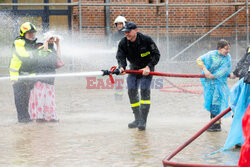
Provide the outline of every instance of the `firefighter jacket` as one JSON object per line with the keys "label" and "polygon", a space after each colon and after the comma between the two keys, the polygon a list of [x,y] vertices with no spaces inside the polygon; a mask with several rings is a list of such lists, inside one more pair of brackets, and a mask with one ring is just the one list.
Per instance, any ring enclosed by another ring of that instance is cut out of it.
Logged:
{"label": "firefighter jacket", "polygon": [[112,40],[113,44],[117,47],[118,44],[121,39],[125,36],[123,31],[121,30],[116,31],[113,35],[112,33]]}
{"label": "firefighter jacket", "polygon": [[119,42],[118,49],[116,57],[118,62],[119,68],[123,68],[126,69],[127,63],[126,59],[130,62],[131,68],[136,70],[139,69],[144,68],[147,66],[149,66],[152,72],[154,69],[154,67],[158,62],[160,58],[160,53],[156,45],[152,39],[150,37],[138,32],[137,33],[136,42],[131,42],[125,37]]}
{"label": "firefighter jacket", "polygon": [[245,54],[240,60],[237,64],[236,68],[233,73],[235,75],[238,77],[242,78],[243,77],[244,77],[244,81],[249,84],[250,84],[250,45],[247,49]]}
{"label": "firefighter jacket", "polygon": [[[53,74],[57,73],[56,72],[57,56],[56,51],[53,46],[53,45],[49,44],[49,49],[45,51],[42,45],[38,50],[37,54],[34,57],[34,58],[36,62],[31,71],[37,75]],[[54,77],[39,77],[41,78],[36,78],[37,81],[41,81],[41,82],[53,85],[54,83]]]}
{"label": "firefighter jacket", "polygon": [[125,35],[123,31],[121,30],[117,30],[119,31],[114,32],[111,37],[110,42],[111,43],[109,43],[112,48],[112,49],[115,53],[116,51],[117,53],[118,45],[120,41]]}
{"label": "firefighter jacket", "polygon": [[18,76],[21,75],[27,74],[31,74],[32,68],[32,67],[34,64],[35,63],[33,58],[35,50],[36,42],[36,40],[32,41],[28,40],[23,37],[17,37],[15,41],[14,42],[12,50],[12,56],[9,67],[9,71],[11,79],[12,80],[18,80]]}

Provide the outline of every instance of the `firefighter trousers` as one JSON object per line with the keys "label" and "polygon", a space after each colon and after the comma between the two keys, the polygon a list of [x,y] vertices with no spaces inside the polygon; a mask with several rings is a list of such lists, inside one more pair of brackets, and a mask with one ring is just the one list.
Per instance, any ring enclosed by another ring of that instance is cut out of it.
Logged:
{"label": "firefighter trousers", "polygon": [[18,81],[18,82],[13,84],[14,95],[15,105],[16,106],[18,122],[27,122],[31,121],[30,118],[28,111],[29,105],[30,92],[31,88],[27,83],[22,81]]}
{"label": "firefighter trousers", "polygon": [[[139,107],[140,107],[140,111],[142,115],[143,115],[144,112],[146,116],[146,118],[149,111],[150,105],[150,90],[152,78],[152,76],[146,76],[134,74],[129,74],[128,79],[127,77],[128,94],[133,111]],[[140,98],[139,95],[138,90],[140,87]]]}

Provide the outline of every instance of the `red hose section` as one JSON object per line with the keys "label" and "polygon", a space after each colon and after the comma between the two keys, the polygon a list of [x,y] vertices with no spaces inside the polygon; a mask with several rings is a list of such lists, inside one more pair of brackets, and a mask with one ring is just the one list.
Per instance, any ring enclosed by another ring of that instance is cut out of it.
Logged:
{"label": "red hose section", "polygon": [[[162,76],[170,77],[174,77],[189,78],[205,78],[205,75],[199,74],[200,75],[194,74],[182,74],[168,73],[154,72],[150,72],[149,75]],[[142,70],[125,70],[126,73],[131,74],[142,74]]]}
{"label": "red hose section", "polygon": [[178,153],[193,141],[197,138],[203,133],[213,124],[220,119],[226,114],[231,111],[231,108],[229,106],[227,109],[222,112],[213,119],[206,125],[194,135],[183,144],[176,149],[172,154],[165,158],[164,158],[162,162],[163,162],[164,167],[168,166],[175,167],[208,167],[237,167],[235,166],[229,166],[211,165],[193,164],[178,163],[170,162],[169,161]]}
{"label": "red hose section", "polygon": [[[165,77],[164,80],[165,80],[171,85],[173,86],[171,87],[174,87],[178,89],[179,89],[179,91],[177,90],[173,91],[175,90],[160,89],[161,91],[174,92],[185,92],[195,94],[201,94],[204,92],[202,91],[198,91],[185,89],[180,86],[176,85],[167,79]],[[192,86],[194,86],[193,84]]]}
{"label": "red hose section", "polygon": [[[191,78],[205,78],[205,75],[199,74],[200,75],[194,74],[182,74],[168,73],[154,72],[150,72],[149,75],[161,76],[170,77],[174,77]],[[202,94],[202,92],[200,91],[194,91],[188,90],[176,85],[169,81],[170,80],[164,79],[168,82],[174,87],[175,87],[180,90],[182,91],[173,91],[173,90],[170,92],[186,92],[196,94]],[[126,73],[131,74],[142,74],[143,71],[141,70],[125,70]],[[168,90],[160,89],[162,90],[160,91],[170,91]]]}
{"label": "red hose section", "polygon": [[[197,87],[195,86],[199,87],[197,86],[203,86],[200,84],[181,84],[178,86],[183,87]],[[163,89],[173,88],[173,86],[164,86]]]}

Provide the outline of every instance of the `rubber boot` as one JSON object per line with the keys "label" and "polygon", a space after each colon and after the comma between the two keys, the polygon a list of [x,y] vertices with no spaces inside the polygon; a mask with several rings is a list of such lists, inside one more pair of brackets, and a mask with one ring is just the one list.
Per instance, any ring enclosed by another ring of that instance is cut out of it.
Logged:
{"label": "rubber boot", "polygon": [[147,118],[149,111],[149,109],[150,105],[146,105],[142,104],[141,107],[141,120],[139,122],[138,129],[141,130],[141,131],[146,129]]}
{"label": "rubber boot", "polygon": [[128,124],[128,128],[137,128],[140,121],[140,112],[139,107],[133,107],[132,110],[133,108],[133,112],[135,119],[134,121]]}
{"label": "rubber boot", "polygon": [[[220,132],[221,130],[221,120],[219,120],[216,122],[207,129],[208,132]],[[217,116],[214,116],[216,115],[211,114],[210,117],[212,119]]]}

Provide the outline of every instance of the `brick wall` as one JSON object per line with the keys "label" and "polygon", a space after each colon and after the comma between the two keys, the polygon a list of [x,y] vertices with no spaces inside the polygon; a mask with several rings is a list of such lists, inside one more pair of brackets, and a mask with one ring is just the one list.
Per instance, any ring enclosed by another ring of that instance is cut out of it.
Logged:
{"label": "brick wall", "polygon": [[[169,34],[172,36],[199,36],[205,33],[211,29],[236,11],[236,7],[232,6],[201,6],[197,7],[169,7]],[[118,15],[125,16],[127,20],[135,22],[138,26],[140,32],[146,33],[152,35],[157,35],[157,25],[159,26],[159,35],[164,35],[166,31],[166,7],[160,7],[158,8],[154,7],[113,6],[110,6],[110,23],[111,31],[115,30],[113,22]],[[90,7],[82,6],[82,32],[84,35],[105,36],[105,8],[103,7],[92,6]],[[233,17],[210,35],[213,36],[220,36],[227,37],[235,35],[235,17]],[[182,4],[212,3],[232,3],[236,0],[169,0],[169,4]],[[238,14],[238,32],[240,36],[246,34],[246,11],[244,10]],[[150,0],[110,0],[110,3],[125,3],[148,4]],[[78,22],[79,18],[78,11],[78,7],[74,7],[73,12],[73,30],[78,31],[79,27]],[[82,0],[82,3],[104,3],[104,0]],[[245,0],[238,0],[238,2],[245,2]],[[153,0],[152,3],[156,3],[156,0]],[[158,20],[156,19],[158,14]]]}

